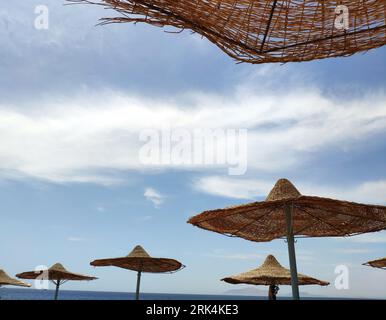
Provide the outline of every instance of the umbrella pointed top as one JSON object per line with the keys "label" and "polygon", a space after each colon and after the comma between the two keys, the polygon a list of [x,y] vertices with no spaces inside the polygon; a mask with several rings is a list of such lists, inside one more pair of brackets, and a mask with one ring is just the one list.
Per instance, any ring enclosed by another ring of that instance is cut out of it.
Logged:
{"label": "umbrella pointed top", "polygon": [[149,258],[150,256],[143,248],[142,246],[138,245],[127,255],[127,257],[138,258]]}
{"label": "umbrella pointed top", "polygon": [[279,179],[276,183],[273,188],[268,195],[266,199],[266,201],[272,201],[279,200],[292,199],[300,197],[301,195],[299,191],[296,188],[289,180],[285,179]]}
{"label": "umbrella pointed top", "polygon": [[49,270],[51,271],[55,271],[68,272],[61,263],[56,263],[50,267]]}
{"label": "umbrella pointed top", "polygon": [[273,255],[268,255],[263,263],[260,267],[263,268],[267,268],[278,267],[282,268],[281,264],[278,261]]}

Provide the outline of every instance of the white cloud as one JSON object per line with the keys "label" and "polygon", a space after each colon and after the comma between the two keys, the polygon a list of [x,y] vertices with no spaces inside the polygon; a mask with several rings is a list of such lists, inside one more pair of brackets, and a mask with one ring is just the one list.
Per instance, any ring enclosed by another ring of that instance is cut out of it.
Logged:
{"label": "white cloud", "polygon": [[238,199],[253,199],[257,197],[265,196],[272,186],[272,183],[268,183],[264,181],[249,179],[232,178],[228,177],[213,176],[209,176],[195,180],[194,186],[199,190],[211,194],[226,197]]}
{"label": "white cloud", "polygon": [[[270,181],[255,179],[247,179],[218,176],[204,176],[194,182],[194,186],[196,189],[209,194],[231,198],[240,199],[254,199],[257,197],[265,197],[274,185],[275,181]],[[300,192],[305,195],[309,195],[322,196],[344,200],[348,200],[360,202],[377,203],[381,204],[385,201],[384,196],[386,193],[386,180],[381,180],[377,181],[372,181],[364,182],[358,185],[337,187],[338,186],[322,186],[319,184],[302,183],[301,181],[293,181]]]}
{"label": "white cloud", "polygon": [[349,241],[361,243],[366,243],[371,244],[369,243],[375,244],[386,243],[386,232],[378,232],[376,233],[372,233],[364,234],[348,238]]}
{"label": "white cloud", "polygon": [[[293,169],[302,164],[307,156],[326,147],[334,147],[343,150],[349,147],[358,147],[359,142],[382,133],[386,130],[386,97],[385,93],[369,94],[355,100],[339,101],[328,99],[316,90],[307,88],[300,88],[279,95],[269,90],[253,92],[241,85],[232,95],[227,97],[193,92],[175,100],[156,99],[152,100],[142,97],[134,97],[116,92],[91,92],[84,96],[73,97],[69,100],[58,100],[22,108],[13,106],[0,106],[0,176],[12,179],[22,179],[30,177],[58,183],[91,183],[109,185],[123,182],[116,172],[123,170],[165,169],[177,166],[171,165],[144,166],[140,161],[138,153],[143,144],[139,139],[139,133],[145,129],[183,128],[193,130],[199,128],[217,128],[248,129],[248,165],[250,169],[272,172],[278,170]],[[188,165],[176,167],[184,169],[208,170],[208,165]],[[358,192],[369,193],[377,189],[375,185],[364,185]],[[258,192],[262,186],[254,185]],[[239,194],[239,197],[251,197],[247,195]]]}
{"label": "white cloud", "polygon": [[297,254],[296,258],[298,261],[307,262],[311,262],[316,260],[314,256],[308,255],[300,255],[302,254],[298,255]]}
{"label": "white cloud", "polygon": [[211,255],[211,257],[221,258],[226,259],[245,260],[252,260],[261,259],[262,257],[261,255],[253,254],[229,254],[227,255]]}
{"label": "white cloud", "polygon": [[216,249],[218,250],[213,250],[213,252],[209,254],[207,254],[208,257],[224,259],[239,260],[260,260],[266,258],[263,256],[258,254],[250,253],[233,253],[225,252],[227,251],[220,249]]}
{"label": "white cloud", "polygon": [[304,194],[324,196],[326,197],[335,198],[360,202],[365,202],[377,204],[377,203],[381,204],[386,202],[385,196],[386,192],[386,179],[381,179],[376,181],[366,181],[362,183],[356,185],[350,186],[343,186],[339,187],[335,186],[324,186],[318,185],[300,184],[301,189]]}
{"label": "white cloud", "polygon": [[140,217],[138,220],[142,222],[145,222],[150,220],[154,217],[150,215],[148,215],[146,216]]}
{"label": "white cloud", "polygon": [[145,198],[153,203],[153,205],[157,208],[159,208],[164,201],[164,196],[162,195],[156,190],[152,188],[146,188],[144,194]]}
{"label": "white cloud", "polygon": [[350,254],[348,255],[355,254],[364,254],[373,252],[375,250],[370,249],[358,248],[348,248],[344,249],[338,249],[334,251],[341,254]]}
{"label": "white cloud", "polygon": [[97,206],[96,210],[99,212],[105,212],[106,210],[107,209],[103,206]]}
{"label": "white cloud", "polygon": [[79,237],[77,237],[71,236],[67,238],[67,240],[73,242],[77,242],[84,241],[84,239]]}

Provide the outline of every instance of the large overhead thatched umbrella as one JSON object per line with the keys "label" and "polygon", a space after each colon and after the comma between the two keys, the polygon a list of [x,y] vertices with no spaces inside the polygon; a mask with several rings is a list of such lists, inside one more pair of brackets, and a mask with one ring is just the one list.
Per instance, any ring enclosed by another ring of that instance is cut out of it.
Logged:
{"label": "large overhead thatched umbrella", "polygon": [[136,300],[139,300],[140,282],[142,273],[171,273],[176,272],[180,270],[185,267],[178,261],[173,259],[165,258],[158,258],[152,257],[140,246],[136,246],[128,255],[124,257],[101,259],[95,260],[90,263],[93,266],[114,266],[135,271],[137,272]]}
{"label": "large overhead thatched umbrella", "polygon": [[264,242],[286,237],[287,241],[291,273],[293,296],[295,300],[299,298],[297,273],[294,240],[294,236],[301,237],[326,237],[349,236],[386,229],[386,206],[369,205],[312,196],[302,196],[292,183],[285,179],[279,179],[265,201],[257,202],[204,212],[191,218],[188,222],[201,228],[230,236],[243,238],[251,241]]}
{"label": "large overhead thatched umbrella", "polygon": [[54,299],[57,300],[58,296],[59,289],[61,285],[68,281],[88,281],[98,279],[95,277],[93,277],[75,273],[73,273],[65,269],[62,264],[57,263],[46,270],[41,270],[24,272],[16,275],[18,278],[27,279],[35,279],[39,278],[41,280],[49,280],[55,284],[55,292]]}
{"label": "large overhead thatched umbrella", "polygon": [[380,259],[369,261],[363,264],[365,265],[386,270],[386,257]]}
{"label": "large overhead thatched umbrella", "polygon": [[[291,285],[291,275],[290,271],[282,266],[273,255],[268,255],[263,264],[259,267],[250,271],[224,278],[221,280],[232,284],[240,284],[263,285],[269,286],[269,298],[275,300],[277,290],[279,285]],[[298,285],[317,285],[326,286],[330,283],[301,274],[298,274]]]}
{"label": "large overhead thatched umbrella", "polygon": [[10,277],[4,270],[0,269],[0,287],[3,286],[15,286],[26,287],[30,287],[31,285],[29,284],[18,280]]}
{"label": "large overhead thatched umbrella", "polygon": [[256,63],[304,61],[329,57],[348,56],[358,52],[386,45],[386,17],[385,0],[326,0],[322,1],[306,0],[289,0],[285,1],[271,0],[193,0],[66,0],[75,3],[88,3],[100,5],[116,11],[119,15],[115,18],[102,18],[102,24],[109,23],[141,22],[161,27],[172,26],[182,30],[189,29],[205,37],[234,59],[243,62]]}

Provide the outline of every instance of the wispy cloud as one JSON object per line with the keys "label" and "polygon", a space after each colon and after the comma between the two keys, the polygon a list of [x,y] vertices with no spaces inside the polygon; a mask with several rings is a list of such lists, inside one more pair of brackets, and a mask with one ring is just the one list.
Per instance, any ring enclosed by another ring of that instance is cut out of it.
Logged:
{"label": "wispy cloud", "polygon": [[261,259],[262,257],[261,255],[253,254],[230,254],[226,255],[212,255],[212,257],[227,259],[244,260],[252,260]]}
{"label": "wispy cloud", "polygon": [[311,262],[316,260],[314,256],[312,255],[306,255],[298,254],[296,257],[298,261],[307,262]]}
{"label": "wispy cloud", "polygon": [[164,201],[164,197],[161,193],[156,190],[152,188],[146,188],[144,194],[144,195],[147,200],[151,201],[156,208],[159,208]]}
{"label": "wispy cloud", "polygon": [[382,232],[364,234],[348,238],[345,238],[346,241],[349,241],[361,243],[366,243],[370,244],[371,243],[375,244],[386,243],[386,232],[384,231],[380,231]]}
{"label": "wispy cloud", "polygon": [[198,190],[211,194],[219,196],[238,199],[253,199],[257,197],[261,197],[265,196],[272,186],[273,184],[265,181],[249,179],[235,178],[215,176],[208,176],[197,179],[194,183],[194,187]]}
{"label": "wispy cloud", "polygon": [[99,212],[106,212],[106,208],[103,206],[97,206],[96,210]]}
{"label": "wispy cloud", "polygon": [[336,249],[335,252],[342,254],[363,254],[370,253],[374,251],[373,249],[361,248],[344,248],[342,249]]}
{"label": "wispy cloud", "polygon": [[[209,194],[231,198],[240,199],[255,199],[258,197],[265,197],[274,185],[275,181],[235,178],[220,176],[206,176],[195,180],[193,186],[198,190]],[[311,195],[322,196],[339,199],[380,204],[384,201],[384,196],[386,193],[386,180],[366,181],[357,185],[346,186],[326,185],[304,183],[301,181],[296,181],[295,183],[300,192],[305,195]]]}
{"label": "wispy cloud", "polygon": [[[386,94],[370,92],[362,97],[340,101],[325,97],[317,89],[304,87],[278,95],[268,87],[263,91],[248,89],[248,85],[241,85],[228,97],[198,92],[190,92],[173,100],[151,99],[141,96],[132,96],[116,91],[90,92],[67,99],[39,102],[39,107],[33,103],[24,108],[0,104],[0,155],[1,161],[0,176],[15,179],[35,178],[57,183],[90,183],[108,185],[124,182],[118,172],[125,170],[144,170],[139,158],[139,151],[143,144],[139,139],[140,132],[145,129],[183,128],[189,130],[200,128],[221,128],[248,129],[248,169],[266,172],[295,168],[303,163],[305,158],[326,147],[334,147],[343,150],[348,147],[358,147],[361,141],[380,134],[386,131]],[[208,165],[170,165],[147,166],[148,168],[165,169],[172,168],[208,171]],[[252,190],[245,193],[237,192],[238,198],[250,198],[254,192],[261,192],[265,185],[258,181],[249,181]],[[368,194],[385,186],[384,180],[375,184],[364,185],[355,192]]]}
{"label": "wispy cloud", "polygon": [[386,179],[381,179],[374,181],[365,181],[361,183],[356,185],[346,186],[335,186],[311,185],[307,183],[300,184],[303,193],[312,195],[313,194],[326,197],[335,198],[360,202],[367,202],[377,204],[382,204],[386,202],[385,196],[386,192]]}
{"label": "wispy cloud", "polygon": [[225,252],[227,251],[220,249],[218,249],[206,255],[213,258],[225,259],[238,260],[260,260],[264,258],[263,256],[259,254],[249,253],[233,253]]}
{"label": "wispy cloud", "polygon": [[77,242],[84,241],[84,239],[79,237],[71,236],[67,238],[67,240],[73,242]]}
{"label": "wispy cloud", "polygon": [[147,216],[140,217],[138,220],[142,222],[145,222],[150,220],[154,217],[150,215],[145,215]]}

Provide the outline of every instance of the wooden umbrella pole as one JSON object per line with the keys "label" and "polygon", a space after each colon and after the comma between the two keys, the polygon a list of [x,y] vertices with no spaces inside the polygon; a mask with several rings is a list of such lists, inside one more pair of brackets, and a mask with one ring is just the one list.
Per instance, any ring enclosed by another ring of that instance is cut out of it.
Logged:
{"label": "wooden umbrella pole", "polygon": [[60,284],[60,280],[57,280],[55,284],[55,281],[54,283],[56,286],[55,291],[54,300],[58,300],[58,296]]}
{"label": "wooden umbrella pole", "polygon": [[292,217],[292,205],[286,204],[284,209],[286,218],[287,236],[287,242],[289,258],[290,267],[291,275],[291,280],[293,299],[295,300],[299,300],[299,293],[298,280],[297,271],[296,258],[294,240],[293,230]]}
{"label": "wooden umbrella pole", "polygon": [[141,271],[138,271],[137,276],[137,280],[136,295],[136,300],[139,300],[140,285],[141,279]]}
{"label": "wooden umbrella pole", "polygon": [[268,300],[273,300],[272,297],[271,285],[269,285],[268,288]]}

